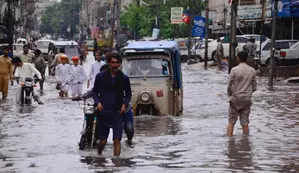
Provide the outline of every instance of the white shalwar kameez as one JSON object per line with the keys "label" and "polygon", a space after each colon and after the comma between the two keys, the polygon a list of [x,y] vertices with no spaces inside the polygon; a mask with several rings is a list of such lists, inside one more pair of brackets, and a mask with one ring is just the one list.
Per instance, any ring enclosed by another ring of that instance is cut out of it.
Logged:
{"label": "white shalwar kameez", "polygon": [[70,83],[72,75],[72,72],[71,65],[67,64],[59,64],[58,66],[57,64],[55,71],[56,71],[55,73],[55,77],[57,81],[61,84],[61,88],[60,90],[66,93],[68,92],[68,87]]}
{"label": "white shalwar kameez", "polygon": [[83,82],[85,82],[87,77],[86,76],[85,72],[82,66],[80,65],[73,65],[71,66],[72,72],[72,82],[71,86],[72,92],[72,96],[73,98],[77,96],[78,97],[79,97],[83,94],[82,93]]}
{"label": "white shalwar kameez", "polygon": [[99,61],[101,62],[95,61],[91,66],[90,72],[88,78],[89,76],[88,80],[90,81],[90,86],[91,90],[93,88],[96,76],[100,71],[100,68],[106,63],[103,61]]}

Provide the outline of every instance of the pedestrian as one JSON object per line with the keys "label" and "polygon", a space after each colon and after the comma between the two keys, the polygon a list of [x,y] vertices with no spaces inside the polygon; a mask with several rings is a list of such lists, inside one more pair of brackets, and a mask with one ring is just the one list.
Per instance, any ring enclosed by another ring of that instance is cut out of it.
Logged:
{"label": "pedestrian", "polygon": [[35,55],[33,53],[29,52],[30,48],[31,47],[27,44],[23,45],[23,52],[20,56],[22,62],[25,63],[34,63],[35,57]]}
{"label": "pedestrian", "polygon": [[86,59],[88,55],[88,46],[87,41],[84,41],[84,45],[83,43],[82,48],[84,55],[83,61],[86,61]]}
{"label": "pedestrian", "polygon": [[[38,78],[38,80],[42,80],[42,77],[39,71],[35,68],[33,64],[24,62],[23,63],[20,57],[15,57],[12,59],[12,63],[17,67],[16,70],[15,77],[19,78],[19,79],[21,82],[25,82],[25,79],[28,78],[33,78],[33,74],[35,74]],[[39,104],[43,104],[43,103],[40,99],[39,95],[37,94],[35,90],[32,91],[34,101],[35,101]],[[19,94],[23,94],[22,92],[18,92]],[[17,89],[20,90],[21,88]],[[19,98],[21,98],[20,96]]]}
{"label": "pedestrian", "polygon": [[72,76],[72,72],[70,64],[67,63],[69,58],[65,55],[62,55],[60,58],[61,64],[59,64],[56,66],[56,70],[55,77],[57,81],[57,89],[61,91],[59,93],[60,97],[67,97],[68,95],[68,89],[70,81]]}
{"label": "pedestrian", "polygon": [[216,54],[217,62],[218,70],[221,70],[222,66],[221,68],[221,62],[223,57],[224,51],[224,49],[221,41],[220,38],[217,38],[217,45]]}
{"label": "pedestrian", "polygon": [[94,57],[96,57],[96,53],[99,49],[98,43],[96,38],[94,38],[94,42],[93,49]]}
{"label": "pedestrian", "polygon": [[256,56],[256,52],[257,46],[255,43],[255,38],[250,38],[243,47],[244,51],[247,51],[250,57],[254,57]]}
{"label": "pedestrian", "polygon": [[97,74],[100,72],[100,68],[105,64],[106,64],[103,60],[102,62],[101,55],[102,55],[101,51],[97,51],[95,54],[96,61],[91,65],[89,76],[87,84],[87,88],[93,88],[95,79]]}
{"label": "pedestrian", "polygon": [[254,59],[256,55],[257,45],[255,43],[255,38],[251,37],[246,43],[243,48],[244,50],[248,52],[249,56],[246,63],[250,66],[253,67],[255,67]]}
{"label": "pedestrian", "polygon": [[[61,63],[61,57],[63,56],[67,56],[65,53],[65,49],[64,48],[60,48],[59,51],[60,52],[56,54],[52,62],[50,67],[52,68],[57,66],[57,65]],[[69,63],[69,60],[67,60],[67,63]]]}
{"label": "pedestrian", "polygon": [[35,67],[41,74],[43,80],[41,81],[39,81],[40,89],[42,92],[43,88],[43,84],[45,80],[45,74],[46,66],[46,62],[44,58],[44,57],[41,56],[41,51],[39,49],[35,49],[34,53],[36,58],[35,59],[34,61]]}
{"label": "pedestrian", "polygon": [[[127,136],[127,141],[129,145],[132,145],[133,144],[132,141],[134,134],[134,118],[133,111],[131,105],[128,105],[125,111],[123,119],[124,123],[124,129]],[[100,69],[100,72],[102,72],[109,69],[109,65],[108,64],[104,64]]]}
{"label": "pedestrian", "polygon": [[71,80],[72,98],[79,97],[83,94],[82,93],[83,81],[84,83],[86,79],[86,75],[83,67],[81,66],[83,65],[79,65],[79,59],[81,59],[77,56],[73,56],[75,57],[72,57],[73,65],[71,67],[72,70],[71,71],[72,75]]}
{"label": "pedestrian", "polygon": [[11,82],[11,87],[13,84],[13,73],[11,60],[8,55],[9,49],[10,48],[6,47],[3,50],[3,55],[0,56],[0,92],[2,92],[2,98],[3,100],[7,98],[8,92],[9,78]]}
{"label": "pedestrian", "polygon": [[102,61],[106,62],[107,64],[107,61],[108,57],[112,55],[112,53],[111,49],[107,48],[104,48],[103,51],[102,57]]}
{"label": "pedestrian", "polygon": [[245,135],[249,134],[249,126],[248,128],[250,110],[252,102],[251,100],[253,92],[257,90],[256,77],[256,71],[251,67],[246,64],[246,61],[248,57],[248,53],[246,51],[242,51],[237,54],[237,58],[239,62],[239,65],[233,68],[232,68],[229,79],[228,85],[229,107],[229,122],[227,130],[227,136],[233,136],[234,125],[240,116],[240,123],[242,127],[243,131]]}
{"label": "pedestrian", "polygon": [[104,148],[106,144],[109,133],[110,128],[114,129],[113,130],[114,156],[119,156],[121,151],[121,142],[123,130],[123,115],[125,111],[128,106],[131,99],[131,88],[129,78],[123,72],[119,70],[121,63],[121,58],[119,54],[113,53],[111,57],[108,58],[109,69],[97,75],[96,78],[93,90],[93,97],[98,110],[100,111],[98,120],[98,138],[100,141],[98,145],[98,154],[101,155]]}

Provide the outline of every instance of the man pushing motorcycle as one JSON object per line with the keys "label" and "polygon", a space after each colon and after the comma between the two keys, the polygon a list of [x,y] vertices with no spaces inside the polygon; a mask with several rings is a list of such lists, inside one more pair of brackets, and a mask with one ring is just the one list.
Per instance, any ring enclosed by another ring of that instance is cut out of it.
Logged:
{"label": "man pushing motorcycle", "polygon": [[[42,80],[42,78],[41,74],[32,64],[23,62],[22,61],[19,57],[16,57],[12,59],[12,63],[18,68],[16,68],[15,77],[19,78],[19,81],[24,82],[26,78],[33,78],[34,73],[38,78],[40,80]],[[34,101],[35,101],[39,104],[43,104],[43,102],[39,100],[39,96],[33,89],[33,93],[32,91]],[[22,92],[17,92],[20,94],[22,94]]]}
{"label": "man pushing motorcycle", "polygon": [[109,69],[97,75],[95,81],[93,91],[93,97],[98,109],[100,112],[98,120],[98,138],[100,142],[98,145],[98,154],[101,155],[104,148],[107,142],[107,139],[109,135],[109,129],[112,128],[113,130],[114,156],[119,156],[121,151],[121,144],[120,142],[122,138],[123,128],[123,115],[129,105],[131,98],[131,88],[129,78],[121,71],[119,69],[121,62],[121,58],[119,54],[113,53],[108,59]]}

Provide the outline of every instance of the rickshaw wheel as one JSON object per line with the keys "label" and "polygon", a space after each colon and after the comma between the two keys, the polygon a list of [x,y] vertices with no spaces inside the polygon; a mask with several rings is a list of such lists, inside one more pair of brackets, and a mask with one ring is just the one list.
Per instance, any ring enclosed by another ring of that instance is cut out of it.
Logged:
{"label": "rickshaw wheel", "polygon": [[82,135],[79,143],[79,150],[84,150],[86,146],[86,140],[85,135]]}

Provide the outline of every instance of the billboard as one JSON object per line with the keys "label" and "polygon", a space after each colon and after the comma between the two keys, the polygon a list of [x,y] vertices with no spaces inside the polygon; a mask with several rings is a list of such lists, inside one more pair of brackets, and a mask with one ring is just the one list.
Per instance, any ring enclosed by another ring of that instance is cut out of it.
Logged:
{"label": "billboard", "polygon": [[182,16],[183,14],[183,7],[172,7],[171,10],[171,23],[174,24],[182,24],[183,22]]}
{"label": "billboard", "polygon": [[[294,17],[298,17],[299,15],[299,0],[279,0],[278,5],[278,9],[277,16],[280,17],[284,18],[285,16],[285,18]],[[274,7],[274,4],[273,5]]]}

